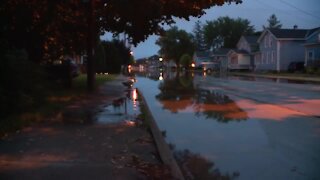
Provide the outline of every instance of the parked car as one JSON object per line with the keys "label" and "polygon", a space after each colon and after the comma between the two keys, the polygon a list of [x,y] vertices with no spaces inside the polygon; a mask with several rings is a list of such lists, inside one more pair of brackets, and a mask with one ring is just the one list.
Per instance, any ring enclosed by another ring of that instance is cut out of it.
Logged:
{"label": "parked car", "polygon": [[216,63],[205,63],[207,64],[202,64],[202,70],[208,73],[215,72],[213,71],[218,71],[219,69],[219,65]]}
{"label": "parked car", "polygon": [[66,60],[61,60],[48,64],[46,64],[46,69],[48,73],[49,77],[49,79],[58,80],[62,80],[67,79],[71,77],[72,78],[77,77],[79,74],[79,68],[77,64],[71,59],[64,59]]}
{"label": "parked car", "polygon": [[288,67],[288,72],[300,72],[304,71],[304,62],[302,61],[299,61],[295,62],[291,62]]}

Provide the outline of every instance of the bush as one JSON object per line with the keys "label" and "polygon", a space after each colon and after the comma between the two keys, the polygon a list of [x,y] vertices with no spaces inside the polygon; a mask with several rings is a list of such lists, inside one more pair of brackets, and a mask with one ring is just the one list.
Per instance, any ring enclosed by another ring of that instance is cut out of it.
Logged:
{"label": "bush", "polygon": [[182,55],[179,62],[184,68],[188,69],[190,66],[192,62],[192,57],[190,55],[186,54]]}
{"label": "bush", "polygon": [[42,95],[45,82],[43,78],[44,76],[44,72],[42,68],[38,65],[28,60],[28,56],[25,50],[11,50],[1,55],[1,63],[0,76],[1,80],[0,93],[0,106],[1,110],[0,115],[1,118],[14,114],[21,112],[23,110],[27,110],[38,105],[42,103],[44,99]]}

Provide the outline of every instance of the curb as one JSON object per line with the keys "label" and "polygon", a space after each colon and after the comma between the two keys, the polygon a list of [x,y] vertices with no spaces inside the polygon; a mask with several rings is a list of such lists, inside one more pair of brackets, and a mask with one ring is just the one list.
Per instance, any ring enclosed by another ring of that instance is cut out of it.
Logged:
{"label": "curb", "polygon": [[159,128],[157,125],[155,120],[141,91],[138,89],[142,102],[145,106],[146,110],[146,121],[148,121],[149,122],[151,131],[157,148],[161,159],[163,163],[169,167],[174,178],[180,180],[184,180],[184,177],[175,159],[174,158],[172,153],[168,145],[165,141]]}

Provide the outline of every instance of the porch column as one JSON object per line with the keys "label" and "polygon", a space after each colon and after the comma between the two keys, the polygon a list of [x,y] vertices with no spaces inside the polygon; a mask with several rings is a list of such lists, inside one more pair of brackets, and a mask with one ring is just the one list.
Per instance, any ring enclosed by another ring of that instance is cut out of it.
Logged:
{"label": "porch column", "polygon": [[276,68],[277,72],[280,72],[280,60],[281,54],[280,53],[281,47],[280,49],[281,44],[280,41],[277,41],[277,63]]}

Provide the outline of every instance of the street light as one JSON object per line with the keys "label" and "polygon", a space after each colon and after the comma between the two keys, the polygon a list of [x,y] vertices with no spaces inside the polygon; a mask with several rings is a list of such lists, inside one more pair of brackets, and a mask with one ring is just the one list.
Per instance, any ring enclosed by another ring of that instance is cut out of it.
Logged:
{"label": "street light", "polygon": [[161,58],[160,56],[159,61],[162,62],[163,60],[162,56]]}

